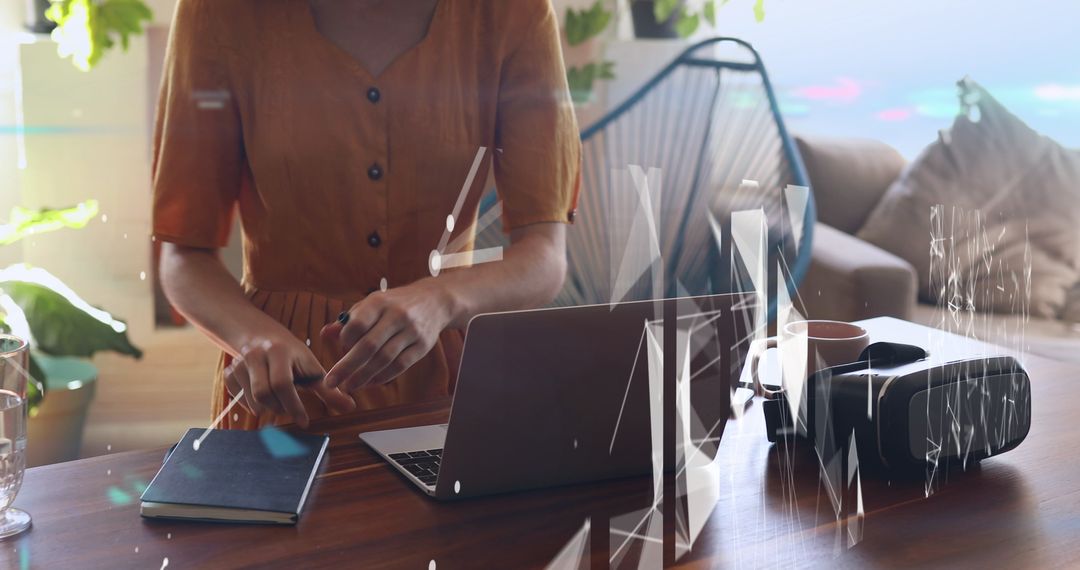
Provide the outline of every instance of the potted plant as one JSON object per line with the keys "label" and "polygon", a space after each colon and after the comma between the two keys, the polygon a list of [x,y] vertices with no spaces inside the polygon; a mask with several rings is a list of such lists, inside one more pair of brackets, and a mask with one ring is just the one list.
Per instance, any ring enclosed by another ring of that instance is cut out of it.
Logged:
{"label": "potted plant", "polygon": [[[31,347],[27,401],[29,419],[28,432],[28,464],[35,465],[70,460],[78,457],[87,411],[94,392],[97,370],[87,359],[98,351],[112,351],[139,359],[143,353],[128,340],[126,324],[104,311],[91,306],[57,278],[43,269],[17,264],[0,271],[0,329],[28,340]],[[15,243],[28,236],[64,228],[82,228],[98,214],[97,202],[90,200],[72,208],[32,210],[14,207],[7,224],[0,225],[0,246]]]}
{"label": "potted plant", "polygon": [[[640,39],[663,39],[686,38],[694,34],[704,21],[710,26],[716,26],[717,0],[706,0],[696,3],[700,5],[700,9],[696,11],[689,0],[630,0],[632,18],[636,37]],[[756,0],[755,13],[760,9],[763,18],[763,0]],[[728,0],[721,0],[720,5],[726,4]]]}
{"label": "potted plant", "polygon": [[567,9],[563,27],[564,47],[564,59],[567,70],[567,78],[572,98],[575,104],[589,103],[593,98],[595,82],[614,78],[614,62],[599,60],[599,48],[597,39],[607,28],[612,21],[613,13],[605,8],[602,0],[596,0],[590,7],[577,10],[571,7]]}
{"label": "potted plant", "polygon": [[50,6],[50,0],[24,0],[25,10],[25,16],[24,20],[26,29],[31,32],[36,33],[49,33],[56,27],[56,23],[46,18],[46,13]]}
{"label": "potted plant", "polygon": [[46,17],[57,25],[51,35],[58,45],[58,52],[61,57],[71,57],[73,64],[81,70],[88,71],[95,66],[106,52],[115,47],[118,40],[124,51],[128,49],[131,36],[143,33],[143,24],[152,20],[153,12],[142,0],[51,0],[52,4],[45,13]]}

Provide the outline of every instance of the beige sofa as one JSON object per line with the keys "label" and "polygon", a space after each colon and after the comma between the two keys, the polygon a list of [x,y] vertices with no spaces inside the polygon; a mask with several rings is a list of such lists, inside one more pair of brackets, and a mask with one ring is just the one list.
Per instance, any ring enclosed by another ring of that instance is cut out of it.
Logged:
{"label": "beige sofa", "polygon": [[[856,320],[880,316],[892,316],[933,326],[956,328],[963,327],[986,340],[1013,345],[1015,349],[1057,359],[1080,361],[1080,325],[1062,320],[1032,318],[1025,320],[1013,315],[976,315],[978,323],[969,315],[965,323],[958,323],[940,307],[920,302],[917,296],[917,274],[909,262],[855,237],[870,213],[906,165],[906,161],[895,149],[879,141],[796,136],[796,140],[808,173],[816,202],[818,222],[815,227],[811,266],[798,291],[808,318]],[[921,235],[912,235],[911,239],[929,239]]]}

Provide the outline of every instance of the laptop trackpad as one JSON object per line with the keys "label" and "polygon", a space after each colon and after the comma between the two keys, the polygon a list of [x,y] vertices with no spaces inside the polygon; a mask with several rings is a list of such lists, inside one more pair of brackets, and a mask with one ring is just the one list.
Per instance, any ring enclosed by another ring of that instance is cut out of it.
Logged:
{"label": "laptop trackpad", "polygon": [[447,425],[442,424],[363,433],[359,437],[367,444],[384,454],[426,450],[443,448],[446,439]]}

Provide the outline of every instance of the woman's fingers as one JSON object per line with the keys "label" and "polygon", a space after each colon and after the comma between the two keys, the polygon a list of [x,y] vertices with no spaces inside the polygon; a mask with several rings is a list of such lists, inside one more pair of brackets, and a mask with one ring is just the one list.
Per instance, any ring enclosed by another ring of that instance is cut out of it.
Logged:
{"label": "woman's fingers", "polygon": [[253,400],[250,395],[250,390],[246,388],[249,382],[245,367],[242,360],[237,359],[225,369],[223,375],[229,395],[233,397],[241,395],[240,404],[249,412],[254,415],[257,414],[253,406]]}
{"label": "woman's fingers", "polygon": [[356,410],[356,402],[352,397],[337,388],[330,388],[323,380],[310,386],[310,390],[320,399],[331,413],[338,414],[347,413]]}
{"label": "woman's fingers", "polygon": [[294,370],[292,360],[283,348],[271,347],[267,352],[269,383],[275,397],[280,404],[284,412],[302,428],[306,428],[308,424],[308,416],[296,388],[294,381]]}
{"label": "woman's fingers", "polygon": [[339,338],[341,348],[345,351],[349,350],[364,337],[375,328],[382,319],[385,306],[380,296],[374,295],[366,298],[352,307],[344,314],[344,318],[338,321],[342,327]]}
{"label": "woman's fingers", "polygon": [[324,347],[330,351],[336,361],[340,359],[345,353],[341,344],[341,333],[344,325],[339,321],[335,321],[324,326],[320,332],[320,337]]}
{"label": "woman's fingers", "polygon": [[370,379],[368,385],[380,385],[388,383],[395,379],[424,357],[430,349],[425,349],[420,343],[416,343],[403,350],[392,363]]}
{"label": "woman's fingers", "polygon": [[386,341],[378,351],[374,354],[363,364],[355,370],[345,382],[346,390],[351,391],[369,384],[372,378],[392,364],[402,352],[418,340],[416,336],[402,331]]}
{"label": "woman's fingers", "polygon": [[270,383],[270,377],[264,348],[250,350],[244,357],[245,363],[250,379],[250,393],[259,407],[277,414],[284,414],[284,409],[278,400]]}
{"label": "woman's fingers", "polygon": [[[328,386],[334,388],[344,385],[347,392],[356,388],[357,384],[352,381],[356,373],[384,348],[385,344],[402,329],[402,323],[389,319],[382,319],[361,338],[351,346],[348,351],[334,366],[326,376],[326,382]],[[347,325],[342,334],[349,330]]]}
{"label": "woman's fingers", "polygon": [[232,373],[237,385],[245,392],[241,400],[251,413],[256,416],[260,415],[265,411],[261,405],[255,399],[254,392],[251,387],[251,377],[247,366],[244,360],[239,359],[234,363]]}
{"label": "woman's fingers", "polygon": [[315,394],[323,403],[330,413],[335,414],[347,413],[355,410],[356,404],[352,397],[335,388],[328,387],[325,382],[325,370],[310,351],[296,363],[296,375],[318,379],[313,382],[303,384],[305,388]]}

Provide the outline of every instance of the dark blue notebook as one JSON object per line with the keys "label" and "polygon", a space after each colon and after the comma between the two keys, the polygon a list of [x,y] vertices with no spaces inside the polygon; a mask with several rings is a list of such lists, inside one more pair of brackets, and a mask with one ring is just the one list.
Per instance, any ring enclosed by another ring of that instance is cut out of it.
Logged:
{"label": "dark blue notebook", "polygon": [[271,427],[254,431],[190,429],[173,449],[141,498],[141,513],[143,517],[189,519],[217,522],[275,524],[295,524],[302,510],[329,441],[326,435],[294,434]]}

